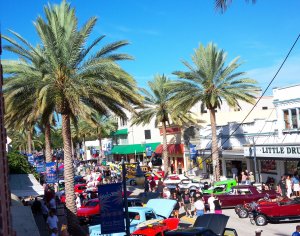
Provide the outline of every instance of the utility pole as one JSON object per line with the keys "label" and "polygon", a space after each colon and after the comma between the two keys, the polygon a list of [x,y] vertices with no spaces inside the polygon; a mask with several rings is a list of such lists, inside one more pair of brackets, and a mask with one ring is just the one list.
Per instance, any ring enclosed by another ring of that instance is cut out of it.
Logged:
{"label": "utility pole", "polygon": [[122,180],[124,196],[125,215],[126,229],[126,236],[129,236],[130,234],[130,225],[128,209],[127,193],[126,180],[126,168],[123,156],[122,159]]}
{"label": "utility pole", "polygon": [[255,178],[256,182],[260,183],[260,178],[257,167],[256,151],[256,149],[254,137],[252,137],[253,145],[253,156],[254,164]]}

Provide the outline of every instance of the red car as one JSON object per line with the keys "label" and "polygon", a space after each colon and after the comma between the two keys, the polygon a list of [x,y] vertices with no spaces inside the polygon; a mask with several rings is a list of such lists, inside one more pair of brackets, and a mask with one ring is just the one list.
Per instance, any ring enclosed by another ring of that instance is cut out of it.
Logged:
{"label": "red car", "polygon": [[268,203],[262,204],[257,205],[255,209],[250,213],[249,214],[250,220],[252,224],[256,223],[256,225],[261,226],[265,225],[269,222],[276,222],[285,221],[289,222],[292,220],[300,220],[300,198],[291,199],[283,198],[276,199]]}
{"label": "red car", "polygon": [[159,220],[152,220],[148,222],[148,221],[141,223],[145,226],[140,227],[138,224],[138,229],[134,231],[131,235],[134,236],[141,235],[146,236],[150,236],[157,235],[164,236],[164,233],[167,231],[174,230],[178,228],[179,223],[179,219],[177,218],[167,218],[169,219]]}
{"label": "red car", "polygon": [[92,199],[87,202],[83,205],[77,210],[77,217],[79,217],[79,219],[86,220],[87,220],[92,216],[100,213],[100,207],[99,200],[97,197],[96,199]]}
{"label": "red car", "polygon": [[74,192],[82,194],[80,193],[82,193],[87,189],[86,185],[88,185],[84,183],[82,184],[76,184],[74,187]]}
{"label": "red car", "polygon": [[158,171],[156,172],[152,172],[150,176],[148,176],[148,180],[151,181],[152,179],[153,177],[155,181],[159,181],[157,180],[165,178],[164,177],[164,171]]}
{"label": "red car", "polygon": [[[266,196],[268,196],[268,198],[273,199],[280,195],[273,190],[259,191],[256,186],[248,185],[237,185],[239,186],[234,186],[229,193],[221,194],[218,195],[218,199],[219,199],[222,205],[222,208],[232,208],[238,205],[244,204],[253,202],[265,197]],[[204,195],[205,203],[207,203],[207,201],[210,196],[208,195]]]}

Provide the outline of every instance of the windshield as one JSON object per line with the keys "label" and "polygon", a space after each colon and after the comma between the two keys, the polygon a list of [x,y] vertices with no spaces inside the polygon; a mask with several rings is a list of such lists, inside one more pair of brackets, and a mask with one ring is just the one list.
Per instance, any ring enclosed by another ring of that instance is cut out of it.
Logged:
{"label": "windshield", "polygon": [[146,212],[145,215],[146,220],[156,219],[157,218],[154,212],[152,211],[148,211],[150,212]]}

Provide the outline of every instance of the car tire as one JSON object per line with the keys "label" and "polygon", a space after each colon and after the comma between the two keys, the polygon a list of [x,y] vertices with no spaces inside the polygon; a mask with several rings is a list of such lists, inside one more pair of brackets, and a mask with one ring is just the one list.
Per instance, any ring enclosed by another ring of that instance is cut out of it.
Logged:
{"label": "car tire", "polygon": [[267,218],[263,215],[259,215],[255,217],[255,222],[257,226],[263,226],[267,224]]}
{"label": "car tire", "polygon": [[243,207],[241,207],[238,212],[239,213],[237,213],[240,218],[247,218],[249,214],[249,212]]}
{"label": "car tire", "polygon": [[130,182],[130,186],[135,186],[136,184],[135,180],[131,180]]}
{"label": "car tire", "polygon": [[238,205],[236,206],[235,207],[235,212],[237,215],[239,211],[242,207],[242,205]]}

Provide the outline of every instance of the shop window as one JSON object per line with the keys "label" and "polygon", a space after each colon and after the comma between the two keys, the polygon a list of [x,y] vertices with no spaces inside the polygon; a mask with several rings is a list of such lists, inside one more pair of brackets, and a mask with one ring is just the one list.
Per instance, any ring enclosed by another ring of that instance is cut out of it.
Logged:
{"label": "shop window", "polygon": [[291,109],[291,119],[292,123],[291,126],[292,124],[292,129],[294,129],[298,128],[297,115],[297,110],[295,109]]}
{"label": "shop window", "polygon": [[277,172],[276,161],[274,160],[262,160],[261,163],[261,173],[265,173],[276,174]]}
{"label": "shop window", "polygon": [[151,130],[144,130],[145,138],[146,139],[151,139]]}
{"label": "shop window", "polygon": [[201,113],[204,114],[202,113],[207,113],[207,110],[203,107],[205,106],[201,106]]}
{"label": "shop window", "polygon": [[264,106],[263,108],[262,106],[262,110],[268,110],[268,107]]}
{"label": "shop window", "polygon": [[126,126],[127,124],[127,120],[122,118],[120,118],[120,125],[122,126]]}
{"label": "shop window", "polygon": [[291,128],[290,125],[289,113],[288,110],[284,110],[283,112],[284,116],[285,129],[290,129]]}

